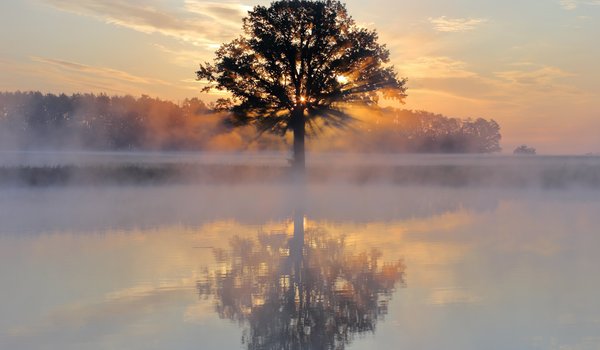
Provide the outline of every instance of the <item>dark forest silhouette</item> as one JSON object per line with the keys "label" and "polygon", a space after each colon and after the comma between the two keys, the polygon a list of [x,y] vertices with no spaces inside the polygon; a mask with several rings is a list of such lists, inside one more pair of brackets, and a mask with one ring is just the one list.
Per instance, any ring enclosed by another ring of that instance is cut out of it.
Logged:
{"label": "dark forest silhouette", "polygon": [[[9,150],[63,149],[90,150],[286,150],[286,140],[272,135],[265,135],[257,140],[254,127],[233,127],[227,123],[229,115],[223,112],[215,112],[198,98],[188,99],[179,104],[146,96],[139,97],[84,94],[65,95],[43,94],[39,92],[0,92],[0,149]],[[331,137],[319,138],[309,145],[312,149],[321,150],[368,152],[453,153],[483,153],[499,151],[500,127],[495,121],[478,118],[474,120],[452,118],[427,112],[375,107],[356,111],[356,117],[367,121],[356,123],[356,130],[340,131]]]}

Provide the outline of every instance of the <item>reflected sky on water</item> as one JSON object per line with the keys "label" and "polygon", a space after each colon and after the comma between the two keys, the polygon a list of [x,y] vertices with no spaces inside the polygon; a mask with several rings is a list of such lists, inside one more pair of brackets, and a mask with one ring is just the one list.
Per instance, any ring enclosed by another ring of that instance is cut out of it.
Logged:
{"label": "reflected sky on water", "polygon": [[381,186],[308,188],[301,216],[288,200],[290,192],[285,187],[166,187],[124,188],[2,189],[0,198],[0,349],[187,349],[294,348],[399,349],[600,349],[600,302],[597,296],[600,285],[597,269],[600,264],[600,197],[592,191],[566,190],[553,191],[391,187]]}

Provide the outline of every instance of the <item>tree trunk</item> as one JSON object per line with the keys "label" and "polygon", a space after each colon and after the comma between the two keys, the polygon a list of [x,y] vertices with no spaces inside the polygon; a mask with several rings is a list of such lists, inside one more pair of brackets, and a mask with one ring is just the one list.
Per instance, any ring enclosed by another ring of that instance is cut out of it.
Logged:
{"label": "tree trunk", "polygon": [[292,166],[294,171],[299,174],[304,174],[305,170],[305,126],[304,107],[299,106],[294,109],[292,117],[293,135],[293,161]]}
{"label": "tree trunk", "polygon": [[304,235],[305,235],[304,220],[304,211],[298,206],[294,212],[294,229],[293,236],[290,247],[290,256],[296,269],[296,273],[299,273],[301,264],[303,259]]}

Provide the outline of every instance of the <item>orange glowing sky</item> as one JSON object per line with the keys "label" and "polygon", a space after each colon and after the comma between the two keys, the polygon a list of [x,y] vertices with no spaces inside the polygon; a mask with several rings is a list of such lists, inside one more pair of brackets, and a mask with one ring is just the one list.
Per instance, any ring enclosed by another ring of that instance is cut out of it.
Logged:
{"label": "orange glowing sky", "polygon": [[[348,0],[347,7],[359,25],[379,30],[380,42],[388,44],[393,62],[401,76],[409,78],[409,88],[405,108],[420,109],[452,116],[493,118],[502,125],[504,152],[510,152],[519,144],[526,143],[546,154],[569,154],[600,153],[600,47],[597,43],[600,33],[600,0],[542,0],[538,1],[444,0],[401,1],[381,0],[368,1]],[[201,85],[194,80],[198,63],[209,60],[220,43],[239,35],[243,14],[255,4],[267,5],[269,1],[259,0],[255,2],[184,0],[23,0],[0,2],[0,91],[37,90],[44,92],[105,92],[109,94],[145,94],[178,101],[188,97],[215,98],[200,93]]]}

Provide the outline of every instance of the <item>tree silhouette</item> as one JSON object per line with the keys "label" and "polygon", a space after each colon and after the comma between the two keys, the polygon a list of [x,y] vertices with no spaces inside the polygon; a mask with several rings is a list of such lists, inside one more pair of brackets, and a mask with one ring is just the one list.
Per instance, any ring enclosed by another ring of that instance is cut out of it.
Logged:
{"label": "tree silhouette", "polygon": [[535,155],[536,153],[536,149],[532,147],[530,147],[526,145],[522,145],[518,147],[513,151],[513,154],[518,155]]}
{"label": "tree silhouette", "polygon": [[370,106],[377,104],[380,92],[384,97],[402,100],[405,96],[405,79],[399,79],[393,67],[389,65],[389,52],[384,45],[379,45],[377,33],[357,26],[341,2],[332,0],[311,1],[307,0],[280,0],[272,3],[269,7],[256,6],[243,21],[243,35],[229,43],[223,44],[217,52],[214,63],[204,63],[196,73],[198,79],[209,82],[205,90],[215,89],[230,91],[232,98],[219,101],[218,105],[231,111],[234,125],[254,124],[260,133],[269,132],[284,135],[289,131],[293,131],[294,143],[294,168],[303,171],[305,164],[304,142],[306,130],[315,134],[322,126],[343,127],[352,119],[345,111],[344,106],[350,103]]}
{"label": "tree silhouette", "polygon": [[259,234],[257,241],[236,237],[230,241],[230,250],[215,249],[214,253],[219,267],[214,271],[207,271],[206,277],[197,283],[200,296],[214,297],[217,312],[220,317],[236,321],[245,326],[242,340],[248,349],[344,349],[352,340],[355,334],[375,331],[377,321],[387,313],[387,305],[397,284],[403,283],[404,265],[399,261],[392,263],[381,263],[380,251],[355,252],[346,246],[343,236],[331,234],[319,228],[304,230],[303,217],[296,214],[293,238],[283,233]]}

